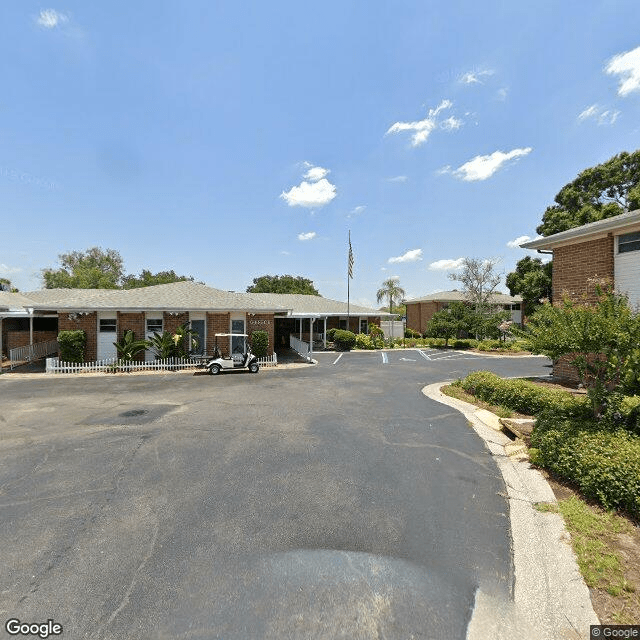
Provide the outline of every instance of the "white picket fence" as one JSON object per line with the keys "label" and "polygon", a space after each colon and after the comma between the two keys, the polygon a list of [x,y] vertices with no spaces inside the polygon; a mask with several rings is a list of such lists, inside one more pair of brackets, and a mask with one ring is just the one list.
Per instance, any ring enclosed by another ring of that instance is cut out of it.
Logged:
{"label": "white picket fence", "polygon": [[12,369],[19,364],[25,362],[30,362],[58,352],[59,347],[57,340],[42,342],[31,345],[27,345],[9,350],[10,369]]}
{"label": "white picket fence", "polygon": [[[200,362],[189,359],[170,358],[146,362],[130,361],[125,361],[114,358],[82,363],[72,362],[62,362],[57,358],[46,358],[46,373],[78,373],[152,371],[157,370],[172,371],[192,369],[198,368]],[[272,355],[258,360],[259,364],[264,367],[277,367],[277,354]]]}

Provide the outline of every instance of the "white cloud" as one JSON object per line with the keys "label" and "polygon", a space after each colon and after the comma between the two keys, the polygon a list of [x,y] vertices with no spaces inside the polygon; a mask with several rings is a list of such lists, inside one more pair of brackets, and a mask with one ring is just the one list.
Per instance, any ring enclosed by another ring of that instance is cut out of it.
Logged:
{"label": "white cloud", "polygon": [[[437,108],[433,109],[429,109],[427,117],[423,120],[411,122],[397,122],[388,129],[385,135],[407,131],[412,131],[411,142],[414,147],[421,145],[426,141],[431,133],[439,124],[437,117],[442,110],[451,108],[454,104],[449,100],[443,100]],[[443,129],[448,130],[457,129],[462,124],[461,120],[452,118],[458,125],[454,127],[449,126],[449,128],[443,127]],[[447,121],[451,121],[450,117]]]}
{"label": "white cloud", "polygon": [[473,71],[465,73],[460,77],[459,81],[464,84],[483,84],[481,78],[487,76],[492,76],[495,72],[492,70],[482,70],[478,71]]}
{"label": "white cloud", "polygon": [[408,177],[404,175],[400,175],[388,179],[389,182],[402,183],[406,182],[408,179]]}
{"label": "white cloud", "polygon": [[463,257],[456,259],[444,259],[440,260],[430,263],[428,268],[431,270],[455,270],[461,268],[464,261]]}
{"label": "white cloud", "polygon": [[305,164],[310,167],[303,177],[313,182],[316,182],[327,176],[331,172],[325,168],[313,166],[308,163]]}
{"label": "white cloud", "polygon": [[449,173],[465,181],[480,181],[488,179],[508,162],[526,156],[532,151],[531,147],[515,149],[506,153],[501,151],[496,151],[491,154],[482,156],[476,156],[455,170],[453,170],[449,167],[445,167],[437,173]]}
{"label": "white cloud", "polygon": [[303,241],[311,240],[312,239],[316,237],[316,232],[305,232],[307,233],[302,233],[298,234],[298,240]]}
{"label": "white cloud", "polygon": [[323,172],[322,176],[326,175],[329,172],[324,168],[310,166],[309,163],[304,163],[311,168],[306,172],[304,177],[311,179],[311,183],[304,180],[297,186],[293,186],[288,192],[282,192],[279,197],[284,199],[289,206],[300,206],[310,208],[321,207],[332,201],[336,196],[336,187],[332,184],[324,177],[318,177]]}
{"label": "white cloud", "polygon": [[583,121],[588,119],[592,119],[596,121],[598,125],[613,125],[616,121],[621,112],[607,109],[603,110],[598,104],[593,104],[582,111],[578,116],[578,120]]}
{"label": "white cloud", "polygon": [[422,260],[422,249],[415,249],[408,251],[402,255],[397,257],[392,257],[388,259],[388,263],[398,263],[413,262],[417,261]]}
{"label": "white cloud", "polygon": [[355,207],[347,214],[347,218],[351,218],[355,216],[359,215],[362,213],[366,210],[366,206],[364,205],[359,205]]}
{"label": "white cloud", "polygon": [[439,124],[441,128],[446,131],[450,131],[459,129],[463,125],[463,121],[453,116],[451,116]]}
{"label": "white cloud", "polygon": [[532,239],[531,237],[527,235],[523,235],[523,236],[518,237],[513,240],[507,242],[507,247],[512,248],[519,248],[521,244],[522,244],[531,240]]}
{"label": "white cloud", "polygon": [[625,53],[618,54],[609,60],[605,68],[607,74],[619,76],[620,83],[618,89],[618,95],[623,97],[635,91],[640,91],[640,46]]}
{"label": "white cloud", "polygon": [[12,267],[2,263],[0,263],[0,277],[7,277],[13,274],[19,273],[23,271],[23,269],[19,267]]}
{"label": "white cloud", "polygon": [[502,101],[506,100],[508,93],[508,88],[504,87],[499,89],[496,93],[496,98],[501,101]]}
{"label": "white cloud", "polygon": [[59,12],[53,9],[46,9],[41,10],[36,20],[37,24],[42,27],[47,29],[51,29],[68,22],[69,19],[67,15]]}

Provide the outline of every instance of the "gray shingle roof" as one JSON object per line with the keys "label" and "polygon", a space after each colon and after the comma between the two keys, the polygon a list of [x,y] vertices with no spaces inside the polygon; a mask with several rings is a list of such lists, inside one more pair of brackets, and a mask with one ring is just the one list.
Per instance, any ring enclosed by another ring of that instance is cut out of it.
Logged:
{"label": "gray shingle roof", "polygon": [[[47,289],[24,294],[31,300],[29,305],[39,309],[74,310],[123,310],[130,309],[195,310],[254,311],[284,313],[292,310],[295,314],[336,315],[347,315],[347,303],[316,296],[299,294],[240,293],[224,291],[191,281],[184,281],[167,284],[126,290],[114,289]],[[380,311],[352,304],[349,311],[354,315],[363,315],[373,316],[387,315]]]}
{"label": "gray shingle roof", "polygon": [[[405,300],[405,304],[432,301],[452,302],[457,301],[465,301],[466,297],[462,291],[454,290],[433,293],[419,298]],[[522,302],[522,297],[518,295],[512,296],[501,293],[493,293],[490,299],[491,303],[496,304],[514,304]]]}
{"label": "gray shingle roof", "polygon": [[23,294],[3,291],[0,291],[0,309],[4,310],[21,309],[34,306],[34,301]]}

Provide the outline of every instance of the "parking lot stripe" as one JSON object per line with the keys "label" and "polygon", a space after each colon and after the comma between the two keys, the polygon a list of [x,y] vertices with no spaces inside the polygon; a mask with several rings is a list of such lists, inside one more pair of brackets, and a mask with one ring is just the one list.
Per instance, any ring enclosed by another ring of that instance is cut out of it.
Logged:
{"label": "parking lot stripe", "polygon": [[382,357],[382,364],[388,364],[388,357],[385,351],[381,353]]}
{"label": "parking lot stripe", "polygon": [[426,353],[419,349],[418,350],[418,354],[419,352],[421,356],[427,360],[430,361],[431,359]]}
{"label": "parking lot stripe", "polygon": [[341,353],[336,359],[333,363],[334,366],[338,361],[339,361],[343,354]]}

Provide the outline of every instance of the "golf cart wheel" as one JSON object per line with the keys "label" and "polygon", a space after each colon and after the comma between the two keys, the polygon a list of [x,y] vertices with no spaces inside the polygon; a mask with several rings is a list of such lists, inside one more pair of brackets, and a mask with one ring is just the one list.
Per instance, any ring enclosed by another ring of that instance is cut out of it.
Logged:
{"label": "golf cart wheel", "polygon": [[212,364],[209,368],[209,373],[212,375],[217,375],[221,372],[221,368],[219,364]]}
{"label": "golf cart wheel", "polygon": [[252,373],[257,373],[259,370],[259,364],[257,363],[251,363],[249,366],[249,371]]}

